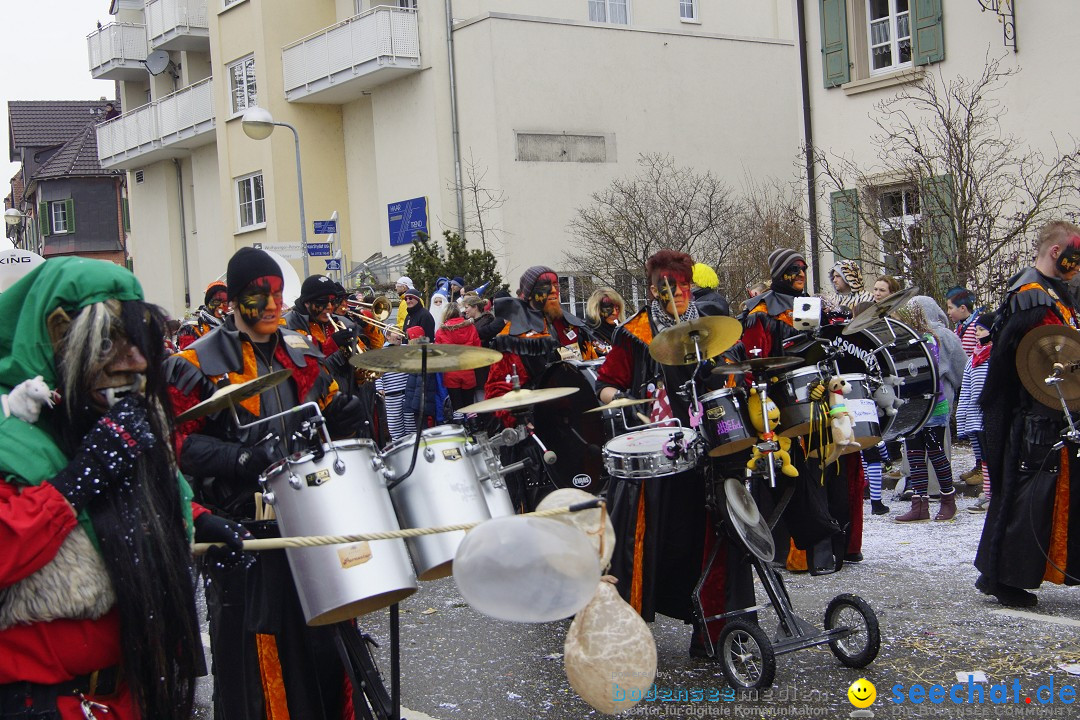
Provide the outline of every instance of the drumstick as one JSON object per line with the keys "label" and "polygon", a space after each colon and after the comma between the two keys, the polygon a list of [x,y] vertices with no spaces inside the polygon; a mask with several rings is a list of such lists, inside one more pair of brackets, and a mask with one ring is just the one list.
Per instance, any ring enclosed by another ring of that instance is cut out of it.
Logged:
{"label": "drumstick", "polygon": [[[248,551],[271,550],[341,544],[415,537],[432,534],[472,529],[486,520],[468,523],[428,528],[416,528],[382,532],[345,535],[303,536],[246,540],[243,543],[243,550]],[[519,517],[545,517],[606,506],[605,501],[599,498],[568,506],[521,514]],[[226,543],[192,543],[192,555],[198,556],[204,554],[213,546],[223,547]]]}
{"label": "drumstick", "polygon": [[643,423],[648,424],[652,422],[650,417],[640,412],[635,412],[636,415]]}
{"label": "drumstick", "polygon": [[264,519],[264,509],[263,494],[260,492],[254,492],[254,502],[255,506],[254,517],[255,521],[260,521]]}
{"label": "drumstick", "polygon": [[682,318],[680,317],[671,287],[668,279],[665,275],[664,280],[668,295],[671,313],[675,318],[677,322],[682,322]]}

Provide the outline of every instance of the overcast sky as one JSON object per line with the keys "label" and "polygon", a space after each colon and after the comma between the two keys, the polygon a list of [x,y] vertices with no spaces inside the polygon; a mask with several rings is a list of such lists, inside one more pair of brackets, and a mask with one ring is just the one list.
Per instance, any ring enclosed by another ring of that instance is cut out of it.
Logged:
{"label": "overcast sky", "polygon": [[[8,122],[7,105],[10,100],[67,100],[113,98],[115,94],[113,82],[93,80],[89,71],[86,36],[95,30],[98,20],[104,25],[114,20],[108,13],[109,0],[3,0],[5,21],[0,46],[0,117],[4,133],[4,156],[10,157],[10,134]],[[10,192],[9,181],[19,167],[11,162],[2,180],[4,190],[0,197]]]}

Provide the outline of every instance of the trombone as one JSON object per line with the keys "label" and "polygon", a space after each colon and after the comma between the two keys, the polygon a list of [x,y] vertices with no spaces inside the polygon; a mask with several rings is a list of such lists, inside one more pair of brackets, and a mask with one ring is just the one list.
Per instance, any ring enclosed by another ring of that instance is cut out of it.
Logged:
{"label": "trombone", "polygon": [[371,304],[357,301],[351,299],[347,300],[347,306],[349,314],[362,317],[367,321],[372,319],[362,315],[361,309],[369,309],[373,314],[376,321],[384,321],[389,317],[391,310],[390,302],[384,297],[378,295]]}

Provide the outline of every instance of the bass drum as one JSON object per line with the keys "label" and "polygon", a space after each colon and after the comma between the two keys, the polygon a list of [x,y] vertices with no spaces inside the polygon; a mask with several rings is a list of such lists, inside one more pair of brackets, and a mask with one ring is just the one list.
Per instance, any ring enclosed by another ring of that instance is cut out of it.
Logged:
{"label": "bass drum", "polygon": [[[843,325],[821,327],[820,334],[827,342],[840,350],[837,360],[840,373],[867,373],[878,407],[882,439],[887,442],[907,436],[921,428],[929,418],[933,408],[938,386],[937,368],[930,350],[919,334],[909,326],[895,319],[883,319],[868,328],[849,335],[842,335]],[[881,406],[889,401],[888,394],[890,387],[897,398],[891,405],[896,414],[890,414]]]}
{"label": "bass drum", "polygon": [[567,361],[554,363],[546,368],[537,384],[538,389],[557,387],[577,387],[580,391],[564,397],[534,405],[534,418],[535,432],[543,443],[557,454],[557,461],[546,468],[549,477],[559,488],[577,488],[595,495],[602,493],[608,481],[601,450],[612,435],[607,422],[599,413],[584,414],[588,410],[599,407],[595,389],[598,366],[603,363],[603,359],[594,361]]}

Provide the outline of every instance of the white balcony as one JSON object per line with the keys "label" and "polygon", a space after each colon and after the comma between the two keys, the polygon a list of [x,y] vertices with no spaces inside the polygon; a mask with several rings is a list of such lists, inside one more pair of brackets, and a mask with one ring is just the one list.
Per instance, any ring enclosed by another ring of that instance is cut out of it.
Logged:
{"label": "white balcony", "polygon": [[146,79],[147,73],[144,63],[148,52],[145,26],[126,23],[111,23],[87,35],[87,40],[90,72],[93,78],[114,81],[124,81]]}
{"label": "white balcony", "polygon": [[211,77],[97,126],[98,153],[102,167],[108,169],[124,169],[149,164],[160,160],[185,156],[193,149],[215,142],[215,123]]}
{"label": "white balcony", "polygon": [[210,44],[207,16],[207,0],[147,0],[145,5],[146,33],[151,48],[165,50],[209,52]]}
{"label": "white balcony", "polygon": [[288,101],[330,104],[341,104],[358,98],[366,91],[407,74],[418,72],[420,68],[420,55],[416,11],[398,7],[379,6],[286,46],[282,52],[285,93]]}

